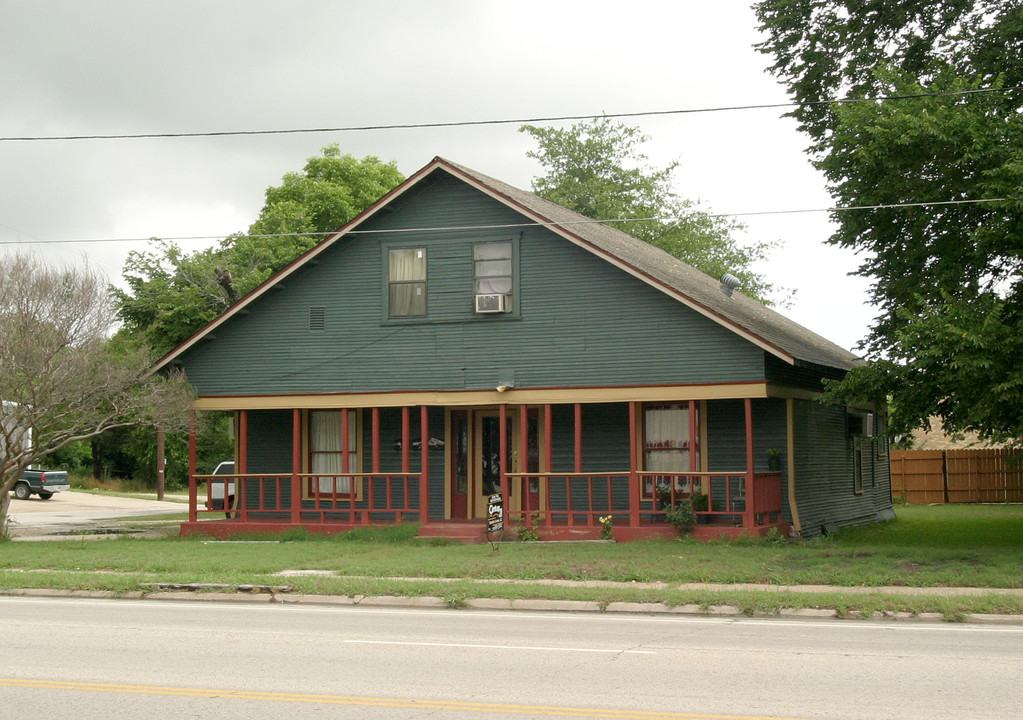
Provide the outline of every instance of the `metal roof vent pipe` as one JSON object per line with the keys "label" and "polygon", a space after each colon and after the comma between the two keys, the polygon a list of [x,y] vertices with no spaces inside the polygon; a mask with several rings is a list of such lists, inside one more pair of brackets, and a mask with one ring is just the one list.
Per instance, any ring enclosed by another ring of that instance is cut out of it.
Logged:
{"label": "metal roof vent pipe", "polygon": [[741,280],[733,275],[724,272],[719,278],[721,291],[725,296],[732,297],[733,291],[741,285]]}

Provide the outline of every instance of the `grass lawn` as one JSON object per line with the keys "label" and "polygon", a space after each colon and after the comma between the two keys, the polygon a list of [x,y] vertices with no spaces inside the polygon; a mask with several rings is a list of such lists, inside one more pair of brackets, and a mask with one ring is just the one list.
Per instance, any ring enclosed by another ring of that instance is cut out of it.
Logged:
{"label": "grass lawn", "polygon": [[[595,600],[739,605],[750,612],[782,607],[834,607],[844,611],[900,610],[912,612],[941,612],[952,618],[967,612],[1023,613],[1023,596],[989,594],[976,598],[900,596],[883,591],[885,586],[1023,588],[1023,505],[899,506],[895,522],[847,530],[832,537],[803,542],[750,540],[703,544],[690,540],[623,543],[509,543],[468,546],[415,539],[415,526],[363,530],[328,539],[295,532],[283,538],[253,538],[251,542],[222,542],[197,539],[13,542],[0,543],[0,588],[37,587],[131,591],[155,582],[289,585],[303,593],[440,595],[456,606],[469,597],[539,597]],[[680,590],[681,583],[766,583],[774,585],[825,585],[878,588],[869,594],[834,592],[816,594],[722,590]],[[563,587],[538,584],[549,579],[616,581],[625,584],[612,587]],[[331,575],[280,577],[274,574],[284,570],[331,571]],[[664,587],[649,588],[639,583],[664,583]]]}

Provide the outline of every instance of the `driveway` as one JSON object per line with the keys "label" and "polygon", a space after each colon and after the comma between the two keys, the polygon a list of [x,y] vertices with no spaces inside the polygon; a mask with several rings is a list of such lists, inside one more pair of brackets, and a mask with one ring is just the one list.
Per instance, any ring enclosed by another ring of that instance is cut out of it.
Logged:
{"label": "driveway", "polygon": [[40,500],[36,495],[22,501],[12,497],[9,511],[10,533],[14,539],[25,540],[65,539],[70,535],[77,537],[115,537],[129,531],[137,535],[156,535],[177,534],[178,524],[167,527],[164,522],[140,520],[126,522],[124,518],[143,517],[163,514],[187,512],[187,504],[168,500],[143,499],[111,496],[70,491],[55,494],[50,500]]}

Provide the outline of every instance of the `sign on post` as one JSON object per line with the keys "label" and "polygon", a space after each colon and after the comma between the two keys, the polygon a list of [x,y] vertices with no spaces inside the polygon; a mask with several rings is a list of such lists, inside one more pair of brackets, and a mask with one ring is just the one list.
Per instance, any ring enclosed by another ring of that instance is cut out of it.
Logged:
{"label": "sign on post", "polygon": [[501,493],[494,493],[489,496],[488,503],[488,533],[493,533],[503,530],[503,498]]}

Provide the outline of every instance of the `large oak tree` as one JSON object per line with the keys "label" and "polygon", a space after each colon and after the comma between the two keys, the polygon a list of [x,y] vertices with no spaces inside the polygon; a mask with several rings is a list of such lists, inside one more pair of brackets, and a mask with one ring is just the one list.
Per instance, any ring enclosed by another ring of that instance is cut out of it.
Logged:
{"label": "large oak tree", "polygon": [[862,347],[872,362],[829,390],[836,400],[893,398],[893,431],[904,432],[936,415],[949,431],[970,429],[999,440],[1023,438],[1023,277],[1023,8],[1019,0],[766,0],[755,5],[766,39],[759,48],[773,58],[772,71],[785,83],[797,104],[792,113],[810,139],[810,151],[839,207],[863,208],[834,212],[837,229],[830,242],[856,250],[862,259],[856,273],[872,279],[871,299],[881,311]]}

